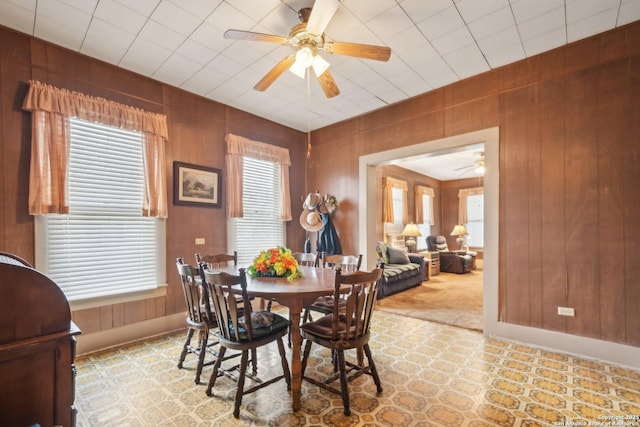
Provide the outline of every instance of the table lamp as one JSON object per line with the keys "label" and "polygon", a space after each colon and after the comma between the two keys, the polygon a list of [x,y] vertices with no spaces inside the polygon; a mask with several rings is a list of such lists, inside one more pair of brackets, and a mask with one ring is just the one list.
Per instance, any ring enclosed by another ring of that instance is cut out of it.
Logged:
{"label": "table lamp", "polygon": [[457,236],[456,241],[456,243],[460,246],[460,250],[462,250],[465,243],[465,236],[468,234],[464,226],[464,225],[459,224],[455,226],[453,230],[450,234],[452,236]]}
{"label": "table lamp", "polygon": [[415,223],[408,223],[405,227],[401,235],[409,238],[405,242],[409,252],[415,252],[416,248],[416,241],[412,238],[417,237],[422,235]]}

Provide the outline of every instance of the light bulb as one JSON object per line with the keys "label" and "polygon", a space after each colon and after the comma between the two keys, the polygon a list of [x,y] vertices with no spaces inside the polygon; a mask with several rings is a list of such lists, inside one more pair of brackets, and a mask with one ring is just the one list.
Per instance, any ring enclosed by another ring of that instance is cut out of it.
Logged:
{"label": "light bulb", "polygon": [[325,59],[318,55],[315,55],[315,56],[313,60],[312,65],[314,72],[317,77],[321,76],[329,67],[330,65]]}

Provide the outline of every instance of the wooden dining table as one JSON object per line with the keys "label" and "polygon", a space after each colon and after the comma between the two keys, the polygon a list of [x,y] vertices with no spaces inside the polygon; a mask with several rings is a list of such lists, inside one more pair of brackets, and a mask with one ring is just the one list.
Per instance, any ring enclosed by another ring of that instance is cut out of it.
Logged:
{"label": "wooden dining table", "polygon": [[[333,294],[335,285],[335,271],[329,268],[300,266],[302,277],[289,281],[282,277],[251,277],[247,272],[247,292],[249,296],[271,299],[288,308],[291,322],[291,333],[292,349],[291,368],[292,408],[295,412],[301,408],[301,389],[302,379],[301,346],[302,340],[300,332],[300,321],[302,310],[307,306],[311,304],[319,297]],[[227,266],[229,267],[216,268],[215,271],[222,271],[232,274],[238,274],[239,266]]]}

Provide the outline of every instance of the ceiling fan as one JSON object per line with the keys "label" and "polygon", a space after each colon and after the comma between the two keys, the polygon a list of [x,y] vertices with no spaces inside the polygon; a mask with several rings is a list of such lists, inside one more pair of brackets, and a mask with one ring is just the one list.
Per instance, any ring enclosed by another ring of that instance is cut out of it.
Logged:
{"label": "ceiling fan", "polygon": [[479,157],[475,160],[473,164],[454,169],[455,171],[473,169],[474,173],[479,176],[484,176],[486,169],[484,156],[484,152],[480,152]]}
{"label": "ceiling fan", "polygon": [[335,13],[339,5],[339,0],[316,0],[313,8],[303,8],[297,13],[301,23],[292,28],[288,37],[276,35],[252,32],[232,29],[226,31],[223,36],[228,39],[268,42],[291,46],[296,52],[284,58],[277,64],[254,86],[255,90],[264,91],[287,70],[304,79],[308,69],[312,68],[325,94],[329,99],[341,93],[328,69],[330,64],[316,52],[322,50],[328,53],[382,61],[388,61],[392,50],[388,47],[326,40],[324,32],[329,22]]}

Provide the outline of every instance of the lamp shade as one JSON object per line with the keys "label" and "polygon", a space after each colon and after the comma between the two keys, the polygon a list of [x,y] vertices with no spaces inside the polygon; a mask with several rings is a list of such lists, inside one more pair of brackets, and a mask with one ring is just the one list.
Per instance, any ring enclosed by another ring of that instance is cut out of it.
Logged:
{"label": "lamp shade", "polygon": [[402,236],[413,237],[421,236],[422,235],[418,228],[416,224],[412,223],[408,223],[405,227],[402,233],[401,234]]}
{"label": "lamp shade", "polygon": [[450,235],[453,236],[462,236],[467,235],[467,232],[464,226],[459,224],[457,226],[456,224]]}

